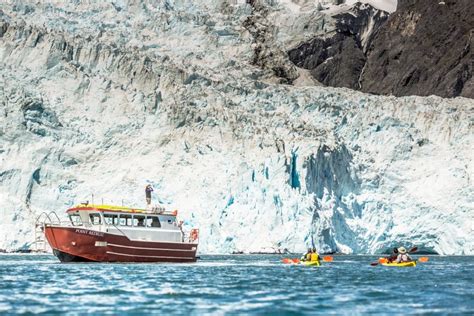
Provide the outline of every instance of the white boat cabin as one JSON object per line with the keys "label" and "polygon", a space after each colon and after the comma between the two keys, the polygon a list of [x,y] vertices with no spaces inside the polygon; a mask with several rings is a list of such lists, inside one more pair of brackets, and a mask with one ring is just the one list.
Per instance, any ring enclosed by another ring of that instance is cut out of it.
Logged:
{"label": "white boat cabin", "polygon": [[176,212],[172,213],[166,212],[158,213],[151,211],[139,209],[123,208],[112,206],[102,206],[98,207],[92,206],[81,206],[72,208],[67,211],[71,225],[75,227],[82,227],[97,231],[118,235],[123,235],[131,240],[144,241],[177,242],[184,242],[184,234],[176,218]]}

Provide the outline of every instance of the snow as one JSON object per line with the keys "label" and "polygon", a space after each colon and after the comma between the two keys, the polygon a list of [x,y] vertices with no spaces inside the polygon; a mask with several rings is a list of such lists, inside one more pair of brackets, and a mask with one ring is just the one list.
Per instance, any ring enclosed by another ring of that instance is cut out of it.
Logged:
{"label": "snow", "polygon": [[335,6],[335,0],[280,0],[277,2],[293,13],[300,13],[309,11],[313,10],[317,8],[319,2],[324,10],[333,14],[343,11],[346,11],[357,2],[371,4],[375,8],[391,13],[396,12],[398,0],[345,0],[340,4]]}
{"label": "snow", "polygon": [[[465,98],[413,97],[400,98],[369,95],[345,89],[309,86],[310,79],[303,75],[298,86],[276,84],[272,75],[251,63],[256,40],[242,25],[252,12],[245,2],[190,1],[182,0],[145,7],[123,0],[119,10],[110,4],[82,4],[78,6],[53,2],[55,10],[32,1],[14,7],[4,3],[0,7],[11,21],[0,40],[0,228],[0,248],[9,250],[32,246],[34,221],[41,212],[57,211],[62,217],[68,207],[85,200],[144,207],[144,186],[150,182],[154,187],[153,200],[171,210],[178,209],[187,229],[200,228],[200,253],[302,251],[314,241],[319,250],[349,253],[377,253],[399,244],[413,245],[442,254],[474,254],[473,148],[472,117],[474,101]],[[258,20],[260,26],[271,30],[265,46],[285,49],[314,32],[331,32],[331,19],[309,9],[289,12],[272,5],[267,19]],[[313,21],[312,30],[305,30],[298,21]],[[269,62],[286,62],[283,58]]]}
{"label": "snow", "polygon": [[391,13],[396,11],[398,1],[396,0],[364,0],[360,1],[356,0],[347,0],[344,2],[348,5],[352,5],[358,2],[365,3],[367,3],[378,9]]}

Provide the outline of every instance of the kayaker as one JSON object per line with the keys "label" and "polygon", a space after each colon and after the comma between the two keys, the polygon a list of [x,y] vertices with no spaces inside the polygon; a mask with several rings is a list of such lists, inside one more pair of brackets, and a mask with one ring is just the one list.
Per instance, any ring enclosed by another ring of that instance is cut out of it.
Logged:
{"label": "kayaker", "polygon": [[393,250],[392,254],[387,258],[388,263],[389,262],[392,262],[396,260],[398,256],[398,248],[395,247]]}
{"label": "kayaker", "polygon": [[309,261],[311,260],[311,256],[312,250],[311,248],[308,248],[307,252],[303,254],[302,258],[301,256],[301,261]]}
{"label": "kayaker", "polygon": [[414,260],[407,254],[407,250],[403,247],[399,247],[401,248],[398,248],[398,255],[395,261],[396,263],[405,262],[409,262]]}
{"label": "kayaker", "polygon": [[311,253],[310,260],[310,261],[314,262],[319,261],[319,255],[316,250],[316,248],[313,248]]}

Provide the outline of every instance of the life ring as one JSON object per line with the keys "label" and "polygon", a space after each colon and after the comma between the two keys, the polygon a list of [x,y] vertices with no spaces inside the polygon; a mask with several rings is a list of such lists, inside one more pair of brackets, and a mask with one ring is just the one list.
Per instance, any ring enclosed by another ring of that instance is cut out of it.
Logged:
{"label": "life ring", "polygon": [[192,242],[196,241],[199,237],[199,234],[198,229],[192,229],[190,233],[190,241]]}

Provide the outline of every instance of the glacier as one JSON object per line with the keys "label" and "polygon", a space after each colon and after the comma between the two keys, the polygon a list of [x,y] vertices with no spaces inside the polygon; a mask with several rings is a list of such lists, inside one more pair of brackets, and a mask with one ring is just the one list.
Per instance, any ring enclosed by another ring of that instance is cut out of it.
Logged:
{"label": "glacier", "polygon": [[396,245],[416,245],[422,250],[447,255],[474,254],[474,153],[474,100],[465,98],[375,96],[341,88],[324,87],[313,80],[306,70],[296,67],[289,60],[285,52],[307,38],[334,32],[334,21],[309,1],[171,0],[156,2],[124,0],[103,2],[12,1],[0,5],[0,249],[11,250],[34,248],[34,226],[37,215],[54,210],[64,218],[66,208],[83,201],[140,206],[145,206],[144,188],[149,182],[154,188],[153,201],[170,209],[177,209],[187,228],[200,228],[200,253],[300,252],[313,243],[324,253],[380,253]]}

